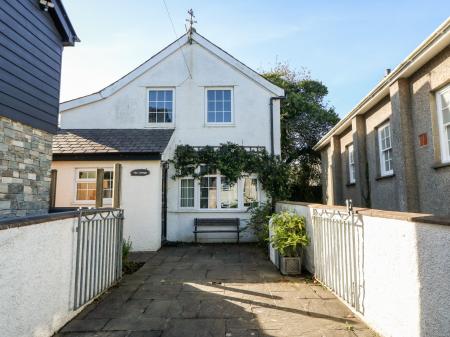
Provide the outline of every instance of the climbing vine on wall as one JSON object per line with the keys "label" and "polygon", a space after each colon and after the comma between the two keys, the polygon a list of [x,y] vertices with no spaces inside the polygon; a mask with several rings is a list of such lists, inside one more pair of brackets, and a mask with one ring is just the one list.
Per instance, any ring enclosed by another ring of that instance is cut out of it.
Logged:
{"label": "climbing vine on wall", "polygon": [[[197,148],[187,145],[178,145],[175,151],[174,158],[169,162],[174,165],[175,171],[173,178],[191,176],[198,178],[206,174],[212,170],[217,170],[232,183],[236,183],[244,174],[257,174],[262,187],[273,201],[285,199],[289,197],[290,191],[289,187],[290,177],[290,170],[288,165],[277,156],[269,155],[265,149],[247,150],[243,147],[233,143],[229,142],[216,147],[208,146]],[[199,170],[201,165],[206,165],[207,169],[203,170]]]}

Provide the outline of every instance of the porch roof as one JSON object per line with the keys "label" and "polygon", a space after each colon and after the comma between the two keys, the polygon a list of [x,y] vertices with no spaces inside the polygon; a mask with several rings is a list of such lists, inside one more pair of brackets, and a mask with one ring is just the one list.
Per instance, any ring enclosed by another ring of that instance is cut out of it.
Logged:
{"label": "porch roof", "polygon": [[167,146],[173,133],[174,129],[62,129],[54,136],[52,149],[54,160],[69,158],[74,156],[78,159],[84,159],[79,155],[94,156],[100,158],[99,155],[107,155],[108,157],[116,155],[133,155],[144,158],[143,155],[148,155],[159,156],[151,159],[158,159]]}

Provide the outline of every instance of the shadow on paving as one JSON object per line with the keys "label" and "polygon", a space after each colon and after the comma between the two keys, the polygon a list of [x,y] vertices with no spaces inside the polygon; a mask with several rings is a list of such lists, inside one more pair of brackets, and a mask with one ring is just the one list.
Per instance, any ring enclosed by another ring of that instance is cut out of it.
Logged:
{"label": "shadow on paving", "polygon": [[289,278],[281,276],[259,248],[252,245],[182,245],[175,247],[165,247],[156,253],[139,254],[139,258],[147,263],[135,273],[124,277],[121,283],[98,301],[90,305],[56,335],[60,337],[194,337],[218,336],[222,337],[301,336],[310,337],[373,336],[372,332],[351,314],[349,310],[327,290],[302,278]]}

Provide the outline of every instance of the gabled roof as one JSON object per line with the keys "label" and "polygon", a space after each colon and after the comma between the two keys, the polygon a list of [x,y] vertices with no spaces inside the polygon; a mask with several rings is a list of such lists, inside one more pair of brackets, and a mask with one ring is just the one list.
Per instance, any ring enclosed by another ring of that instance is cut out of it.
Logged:
{"label": "gabled roof", "polygon": [[55,158],[65,158],[76,155],[93,155],[104,154],[115,155],[119,154],[123,155],[132,154],[136,154],[161,155],[167,146],[173,133],[173,129],[64,129],[58,131],[57,135],[54,135],[52,149]]}
{"label": "gabled roof", "polygon": [[450,45],[450,18],[448,18],[423,42],[402,62],[388,75],[381,80],[367,95],[316,144],[313,149],[317,151],[323,148],[329,144],[332,136],[338,135],[348,128],[351,124],[353,116],[364,114],[378,103],[389,94],[389,87],[396,81],[402,78],[407,78],[416,72],[421,67],[428,62],[440,52]]}
{"label": "gabled roof", "polygon": [[[64,102],[60,103],[60,112],[107,98],[137,78],[185,45],[189,42],[188,35],[185,34],[164,49],[126,75],[115,82],[96,93],[85,96]],[[284,90],[275,85],[247,66],[196,32],[192,33],[192,40],[206,49],[239,71],[246,76],[277,96],[284,96]]]}

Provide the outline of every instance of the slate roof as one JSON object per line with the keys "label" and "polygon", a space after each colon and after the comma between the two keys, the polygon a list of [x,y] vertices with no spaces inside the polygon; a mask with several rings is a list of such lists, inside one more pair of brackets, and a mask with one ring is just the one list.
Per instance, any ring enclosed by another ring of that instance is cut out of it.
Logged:
{"label": "slate roof", "polygon": [[72,154],[112,154],[114,153],[131,154],[161,154],[166,148],[174,130],[172,129],[64,129],[60,129],[53,139],[53,154],[59,155]]}

